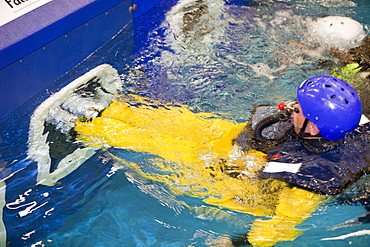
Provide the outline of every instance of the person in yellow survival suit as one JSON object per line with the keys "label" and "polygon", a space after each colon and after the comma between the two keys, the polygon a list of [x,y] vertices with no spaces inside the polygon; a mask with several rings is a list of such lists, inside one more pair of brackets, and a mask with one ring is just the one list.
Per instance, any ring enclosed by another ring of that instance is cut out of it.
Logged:
{"label": "person in yellow survival suit", "polygon": [[[299,87],[297,93],[298,103],[291,107],[295,132],[302,144],[296,144],[296,140],[289,141],[281,146],[294,145],[289,147],[291,154],[298,153],[296,160],[284,149],[276,148],[272,150],[282,150],[286,157],[277,151],[273,152],[267,149],[262,152],[246,147],[243,137],[249,123],[239,124],[211,113],[194,113],[187,106],[160,103],[149,99],[133,95],[122,97],[114,102],[97,117],[88,122],[78,121],[75,127],[79,140],[86,145],[102,147],[108,145],[113,147],[154,154],[159,157],[150,161],[158,172],[148,172],[137,164],[122,162],[135,168],[141,175],[154,180],[166,183],[173,193],[199,197],[206,203],[259,216],[269,216],[268,220],[259,219],[254,222],[244,241],[254,246],[273,246],[276,242],[293,240],[304,232],[295,227],[313,214],[317,206],[327,198],[324,194],[338,194],[344,185],[340,184],[337,190],[329,182],[327,190],[315,187],[308,178],[314,179],[313,175],[308,173],[316,158],[321,165],[333,165],[334,162],[322,162],[324,158],[318,154],[323,152],[335,154],[345,143],[342,138],[350,137],[360,120],[361,114],[361,103],[355,91],[344,81],[328,76],[318,76],[305,81]],[[350,173],[358,176],[360,172],[351,170]],[[275,160],[269,159],[266,163],[266,153]],[[343,175],[334,173],[335,180]],[[303,151],[302,145],[310,150]],[[343,100],[337,104],[334,99]],[[306,178],[299,177],[306,172]],[[346,181],[353,181],[354,175]],[[330,178],[331,174],[327,173],[325,177]],[[368,127],[365,136],[369,136]],[[306,160],[309,155],[315,157]],[[334,123],[333,117],[339,121]],[[301,161],[297,167],[297,160]]]}

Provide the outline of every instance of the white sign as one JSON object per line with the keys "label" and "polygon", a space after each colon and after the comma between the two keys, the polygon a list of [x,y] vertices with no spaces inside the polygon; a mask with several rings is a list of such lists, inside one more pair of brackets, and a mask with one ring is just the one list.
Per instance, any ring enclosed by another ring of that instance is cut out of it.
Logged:
{"label": "white sign", "polygon": [[1,26],[27,13],[53,0],[0,0],[0,26]]}
{"label": "white sign", "polygon": [[268,162],[263,171],[267,173],[275,173],[284,172],[297,173],[299,170],[302,164],[300,163],[290,163],[272,162]]}

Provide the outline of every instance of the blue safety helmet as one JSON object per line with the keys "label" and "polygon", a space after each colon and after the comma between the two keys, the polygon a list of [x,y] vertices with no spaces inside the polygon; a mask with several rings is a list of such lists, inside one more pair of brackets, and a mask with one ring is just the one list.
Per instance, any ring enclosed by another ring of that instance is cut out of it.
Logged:
{"label": "blue safety helmet", "polygon": [[320,131],[321,136],[326,139],[331,141],[343,139],[346,135],[350,133],[358,126],[362,113],[362,107],[360,99],[356,92],[347,82],[332,76],[325,75],[321,75],[310,78],[301,83],[297,90],[297,99],[302,109],[302,112],[305,117],[316,125]]}

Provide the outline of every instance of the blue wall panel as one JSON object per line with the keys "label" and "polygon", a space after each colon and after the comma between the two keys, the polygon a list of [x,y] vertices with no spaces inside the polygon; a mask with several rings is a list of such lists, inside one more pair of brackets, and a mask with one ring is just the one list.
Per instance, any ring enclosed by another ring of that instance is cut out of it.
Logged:
{"label": "blue wall panel", "polygon": [[129,2],[126,0],[83,0],[79,1],[67,0],[54,0],[0,27],[0,69],[1,69],[13,62],[18,60],[22,57],[39,48],[77,27],[105,12],[123,2]]}
{"label": "blue wall panel", "polygon": [[[132,14],[128,9],[131,4],[131,0],[126,0],[114,7],[101,13],[94,18],[90,18],[91,13],[87,14],[86,11],[91,11],[96,14],[100,10],[106,10],[100,8],[102,1],[98,1],[94,6],[99,9],[85,7],[76,12],[39,31],[12,45],[8,46],[8,50],[16,49],[19,53],[17,55],[17,61],[0,70],[0,117],[10,112],[23,103],[34,94],[46,87],[75,66],[112,37],[130,21],[132,20]],[[14,54],[9,56],[8,51],[3,50],[1,61],[11,62],[14,58]],[[38,47],[42,47],[28,54],[30,50]],[[53,39],[57,36],[59,37],[48,43],[49,39]],[[26,47],[22,51],[22,46]]]}
{"label": "blue wall panel", "polygon": [[0,27],[0,118],[14,110],[32,96],[55,81],[74,67],[119,32],[128,22],[132,21],[133,15],[139,16],[157,4],[159,0],[152,1],[146,0],[135,0],[134,3],[138,6],[137,10],[130,12],[128,8],[134,4],[132,0],[83,0],[79,1],[65,0],[54,0]]}
{"label": "blue wall panel", "polygon": [[[122,15],[122,12],[128,8],[127,3],[119,6],[91,21],[66,34],[36,51],[7,67],[0,72],[1,83],[0,88],[0,104],[5,106],[0,109],[0,114],[3,115],[9,112],[25,101],[31,96],[47,86],[71,69],[118,32],[131,19],[129,14]],[[108,24],[111,28],[105,28]],[[119,20],[113,22],[112,19]]]}

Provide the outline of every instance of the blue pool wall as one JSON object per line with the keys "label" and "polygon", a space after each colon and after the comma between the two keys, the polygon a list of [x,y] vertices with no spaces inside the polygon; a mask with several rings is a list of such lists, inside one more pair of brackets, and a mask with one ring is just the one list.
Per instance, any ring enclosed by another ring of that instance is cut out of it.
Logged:
{"label": "blue pool wall", "polygon": [[[15,109],[23,104],[33,96],[46,88],[68,72],[114,36],[127,25],[159,3],[161,0],[83,0],[79,1],[67,0],[54,0],[0,27],[0,120],[12,113]],[[129,9],[134,5],[138,6],[136,10]]]}

